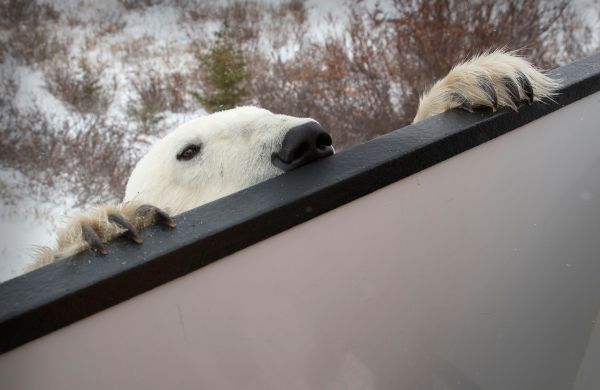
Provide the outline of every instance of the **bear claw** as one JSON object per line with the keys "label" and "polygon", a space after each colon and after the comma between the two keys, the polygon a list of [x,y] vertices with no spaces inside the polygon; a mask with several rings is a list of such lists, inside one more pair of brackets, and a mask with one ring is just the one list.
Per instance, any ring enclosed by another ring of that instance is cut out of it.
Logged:
{"label": "bear claw", "polygon": [[83,223],[82,228],[83,237],[93,251],[101,254],[102,255],[108,255],[108,250],[94,229],[89,225]]}
{"label": "bear claw", "polygon": [[521,101],[519,93],[519,89],[517,85],[514,80],[510,77],[504,77],[502,80],[504,86],[511,101],[513,106],[512,108],[516,111],[518,111],[518,106],[520,105]]}
{"label": "bear claw", "polygon": [[108,217],[110,221],[125,229],[127,237],[133,241],[138,244],[143,244],[143,239],[140,235],[138,231],[127,219],[127,218],[120,214],[110,214]]}
{"label": "bear claw", "polygon": [[526,75],[519,71],[517,72],[518,76],[517,78],[520,85],[528,100],[529,105],[533,104],[534,97],[533,88],[531,84],[531,83]]}
{"label": "bear claw", "polygon": [[136,214],[141,215],[151,212],[154,213],[155,218],[156,222],[166,226],[170,228],[175,228],[177,223],[172,219],[170,215],[161,209],[155,206],[146,204],[141,206],[136,210]]}
{"label": "bear claw", "polygon": [[489,76],[481,76],[479,82],[480,87],[484,91],[488,98],[492,108],[492,110],[494,113],[497,109],[498,103],[498,99],[497,94],[492,81]]}

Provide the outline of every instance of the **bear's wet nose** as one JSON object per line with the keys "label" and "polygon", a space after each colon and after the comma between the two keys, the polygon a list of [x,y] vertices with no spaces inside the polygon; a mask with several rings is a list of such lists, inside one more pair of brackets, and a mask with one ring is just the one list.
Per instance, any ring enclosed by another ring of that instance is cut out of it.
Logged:
{"label": "bear's wet nose", "polygon": [[308,122],[288,130],[284,138],[282,145],[281,150],[272,154],[272,163],[279,168],[286,172],[321,158],[334,154],[331,136],[316,122]]}

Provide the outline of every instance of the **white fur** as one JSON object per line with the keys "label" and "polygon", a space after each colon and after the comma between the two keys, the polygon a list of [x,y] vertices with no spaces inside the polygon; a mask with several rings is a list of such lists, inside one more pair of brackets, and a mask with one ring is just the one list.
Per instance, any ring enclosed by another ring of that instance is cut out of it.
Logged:
{"label": "white fur", "polygon": [[[154,223],[154,215],[140,214],[138,207],[143,204],[150,204],[175,215],[283,173],[271,163],[271,155],[280,150],[284,136],[289,129],[314,120],[275,114],[257,107],[240,107],[235,109],[215,113],[186,123],[156,143],[148,153],[138,162],[129,179],[124,200],[121,205],[106,205],[74,218],[59,234],[56,248],[43,248],[31,268],[36,268],[60,258],[69,256],[89,247],[82,235],[82,224],[92,227],[102,241],[106,242],[123,233],[123,229],[109,220],[108,215],[116,213],[123,214],[138,230]],[[533,101],[550,99],[558,83],[538,71],[528,62],[512,53],[496,51],[476,57],[453,68],[447,76],[438,82],[421,98],[415,122],[460,106],[495,106],[488,93],[481,86],[481,79],[489,80],[497,95],[497,107],[510,107],[517,110],[521,100],[529,100],[525,91],[518,83],[518,78],[524,75],[533,89]],[[180,161],[176,157],[185,147],[201,144],[201,151],[196,157],[188,161]],[[518,102],[514,102],[506,86],[507,77],[518,85]],[[457,94],[463,97],[462,102],[456,100]]]}
{"label": "white fur", "polygon": [[[153,216],[140,216],[135,212],[140,205],[149,204],[176,215],[283,173],[283,171],[272,164],[271,155],[281,149],[284,136],[289,129],[314,120],[310,118],[301,118],[276,114],[262,108],[247,106],[219,112],[187,122],[157,142],[137,164],[129,178],[124,199],[122,205],[105,205],[73,218],[58,234],[57,248],[41,248],[30,269],[38,268],[59,258],[68,257],[89,247],[83,236],[81,226],[85,224],[92,227],[102,241],[107,242],[123,233],[123,229],[109,220],[109,214],[119,213],[125,216],[138,230],[155,222]],[[177,160],[177,156],[187,145],[201,145],[200,154],[188,161]]]}
{"label": "white fur", "polygon": [[[271,155],[280,149],[284,135],[291,128],[313,120],[309,118],[299,118],[276,114],[264,109],[248,106],[220,112],[193,120],[183,125],[156,143],[148,153],[137,164],[128,182],[124,201],[151,204],[174,214],[178,214],[278,175],[284,172],[271,163]],[[202,149],[198,156],[190,161],[178,161],[175,156],[189,144],[202,144]]]}
{"label": "white fur", "polygon": [[418,110],[413,123],[461,106],[461,102],[452,97],[455,93],[465,97],[473,107],[493,107],[489,97],[480,86],[481,78],[490,79],[497,94],[498,101],[497,107],[509,107],[516,111],[518,107],[513,103],[503,82],[503,78],[509,78],[517,85],[521,101],[526,99],[524,91],[519,84],[518,79],[520,73],[526,76],[530,82],[533,89],[534,101],[542,101],[551,99],[553,92],[558,86],[558,82],[544,75],[526,60],[515,53],[498,50],[476,56],[457,65],[449,72],[447,76],[435,83],[428,92],[421,97]]}

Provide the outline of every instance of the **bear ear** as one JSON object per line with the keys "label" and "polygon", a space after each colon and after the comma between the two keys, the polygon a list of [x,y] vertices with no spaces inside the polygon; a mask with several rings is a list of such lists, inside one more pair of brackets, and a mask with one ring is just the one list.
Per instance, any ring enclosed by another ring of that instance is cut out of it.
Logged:
{"label": "bear ear", "polygon": [[192,159],[196,156],[198,155],[201,150],[201,144],[190,144],[183,148],[176,156],[177,160],[182,161],[188,161]]}

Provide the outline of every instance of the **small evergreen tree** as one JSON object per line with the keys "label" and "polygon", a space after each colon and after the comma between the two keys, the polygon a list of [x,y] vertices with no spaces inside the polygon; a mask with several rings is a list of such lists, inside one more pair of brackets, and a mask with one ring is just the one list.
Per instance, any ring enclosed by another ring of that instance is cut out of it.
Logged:
{"label": "small evergreen tree", "polygon": [[75,98],[77,102],[77,106],[84,112],[93,112],[98,107],[102,97],[103,90],[100,79],[101,77],[101,72],[94,72],[88,61],[82,57],[79,61],[79,68],[81,75],[78,84],[78,90]]}
{"label": "small evergreen tree", "polygon": [[225,22],[223,26],[216,34],[216,40],[208,52],[199,58],[205,70],[206,74],[207,93],[203,95],[197,93],[193,93],[194,98],[200,102],[205,109],[211,112],[223,110],[232,108],[239,104],[246,95],[245,85],[249,75],[246,70],[246,63],[242,51],[236,43],[227,24]]}

